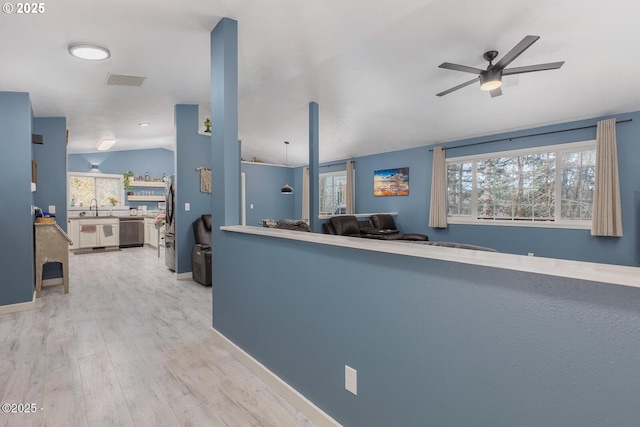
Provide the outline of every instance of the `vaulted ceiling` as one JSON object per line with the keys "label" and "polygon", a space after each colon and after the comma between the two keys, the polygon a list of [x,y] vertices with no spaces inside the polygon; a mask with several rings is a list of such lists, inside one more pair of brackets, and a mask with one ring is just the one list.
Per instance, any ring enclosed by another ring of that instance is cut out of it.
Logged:
{"label": "vaulted ceiling", "polygon": [[[317,101],[320,108],[320,161],[326,161],[445,142],[464,138],[640,109],[640,57],[637,53],[640,40],[640,2],[628,0],[598,1],[556,0],[492,0],[483,2],[458,0],[122,0],[60,0],[44,2],[45,11],[39,14],[1,13],[0,18],[0,91],[30,92],[35,117],[66,116],[69,135],[68,153],[93,152],[102,138],[114,137],[118,140],[111,150],[174,148],[174,104],[209,104],[209,32],[223,16],[239,22],[239,136],[243,144],[243,156],[275,163],[284,163],[283,141],[289,141],[289,164],[307,163],[308,123],[308,102]],[[437,68],[444,61],[485,69],[484,52],[493,49],[503,55],[528,34],[542,37],[513,63],[512,67],[565,60],[562,69],[503,77],[503,96],[492,98],[475,84],[439,98],[435,94],[473,78],[470,74]],[[82,41],[106,46],[111,52],[109,60],[90,62],[70,57],[67,45]],[[109,73],[147,77],[141,87],[105,85]]]}

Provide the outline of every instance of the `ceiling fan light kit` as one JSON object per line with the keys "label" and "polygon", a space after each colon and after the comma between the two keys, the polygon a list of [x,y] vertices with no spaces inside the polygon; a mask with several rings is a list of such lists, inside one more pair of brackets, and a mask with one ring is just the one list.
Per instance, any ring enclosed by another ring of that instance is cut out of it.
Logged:
{"label": "ceiling fan light kit", "polygon": [[473,67],[445,62],[438,66],[441,68],[470,73],[479,75],[478,77],[437,94],[436,95],[440,97],[479,81],[481,90],[490,92],[492,98],[502,95],[501,87],[502,85],[502,76],[549,70],[561,68],[565,61],[512,68],[505,68],[541,37],[538,36],[528,35],[505,55],[494,65],[493,61],[498,55],[497,51],[491,50],[484,53],[483,58],[490,63],[485,70]]}

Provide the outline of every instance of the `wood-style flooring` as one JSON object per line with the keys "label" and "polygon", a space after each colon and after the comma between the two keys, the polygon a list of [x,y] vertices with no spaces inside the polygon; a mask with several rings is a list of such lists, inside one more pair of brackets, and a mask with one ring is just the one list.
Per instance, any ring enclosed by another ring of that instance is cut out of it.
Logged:
{"label": "wood-style flooring", "polygon": [[34,310],[0,316],[0,404],[35,404],[36,413],[0,413],[0,426],[279,426],[312,426],[310,422],[263,382],[251,373],[226,351],[215,344],[211,330],[211,287],[204,287],[191,280],[179,280],[164,266],[164,252],[159,259],[153,248],[131,248],[116,252],[70,256],[70,294],[64,295],[62,286],[44,288]]}

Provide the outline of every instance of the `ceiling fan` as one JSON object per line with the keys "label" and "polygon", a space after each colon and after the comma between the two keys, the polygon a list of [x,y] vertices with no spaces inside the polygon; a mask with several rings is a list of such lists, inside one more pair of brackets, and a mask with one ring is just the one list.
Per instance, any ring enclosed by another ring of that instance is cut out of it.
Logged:
{"label": "ceiling fan", "polygon": [[498,51],[491,50],[484,53],[483,58],[490,63],[485,70],[477,68],[445,62],[438,66],[441,68],[465,72],[478,75],[478,77],[437,94],[440,97],[479,81],[481,89],[490,92],[491,98],[502,95],[501,87],[502,83],[502,76],[556,69],[560,68],[565,61],[510,68],[505,68],[535,42],[541,37],[538,36],[528,35],[505,55],[494,65],[492,61],[498,56]]}

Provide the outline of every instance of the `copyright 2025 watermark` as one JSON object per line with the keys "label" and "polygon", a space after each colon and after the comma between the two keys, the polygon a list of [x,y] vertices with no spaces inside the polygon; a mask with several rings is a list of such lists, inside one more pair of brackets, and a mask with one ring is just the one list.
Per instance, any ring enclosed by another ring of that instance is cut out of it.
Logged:
{"label": "copyright 2025 watermark", "polygon": [[35,403],[3,403],[1,406],[2,413],[35,413],[42,409]]}
{"label": "copyright 2025 watermark", "polygon": [[45,13],[46,9],[44,2],[36,3],[11,3],[7,2],[2,5],[2,11],[6,14],[13,14],[11,13],[20,14],[41,14]]}

